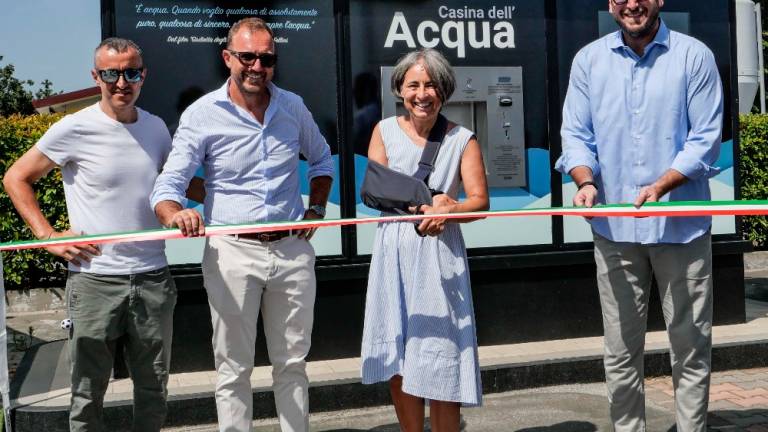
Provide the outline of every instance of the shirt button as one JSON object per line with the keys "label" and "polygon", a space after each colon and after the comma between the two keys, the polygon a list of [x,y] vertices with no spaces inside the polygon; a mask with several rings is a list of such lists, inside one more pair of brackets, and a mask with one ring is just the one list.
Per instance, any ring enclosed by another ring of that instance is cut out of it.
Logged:
{"label": "shirt button", "polygon": [[639,110],[635,110],[634,113],[636,115],[640,114],[640,111]]}

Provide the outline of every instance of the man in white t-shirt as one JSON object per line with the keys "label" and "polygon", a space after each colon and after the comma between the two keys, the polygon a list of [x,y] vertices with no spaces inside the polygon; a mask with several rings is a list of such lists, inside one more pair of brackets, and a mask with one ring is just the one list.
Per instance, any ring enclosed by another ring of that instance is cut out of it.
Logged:
{"label": "man in white t-shirt", "polygon": [[[163,120],[134,106],[146,75],[139,46],[126,39],[108,38],[96,48],[92,75],[101,92],[101,101],[59,121],[7,171],[3,183],[17,210],[38,239],[160,228],[147,199],[171,148],[171,138]],[[167,267],[163,240],[105,245],[50,246],[47,251],[68,261],[69,272],[67,282],[68,310],[73,324],[68,338],[72,363],[71,431],[103,430],[102,407],[112,368],[118,338],[125,338],[125,352],[134,387],[134,431],[159,431],[166,414],[166,386],[169,374],[173,311],[176,301],[176,289]],[[41,212],[32,185],[56,166],[61,168],[71,229],[57,232]]]}

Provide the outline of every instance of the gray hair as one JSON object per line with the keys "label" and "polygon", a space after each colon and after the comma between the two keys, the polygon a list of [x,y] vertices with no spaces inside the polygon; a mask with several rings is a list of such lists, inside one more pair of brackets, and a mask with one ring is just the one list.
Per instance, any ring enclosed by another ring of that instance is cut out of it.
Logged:
{"label": "gray hair", "polygon": [[100,49],[105,48],[108,50],[113,50],[119,53],[127,52],[131,48],[135,50],[141,59],[143,65],[142,50],[136,43],[129,39],[116,37],[111,37],[106,39],[105,39],[98,45],[94,51],[94,65],[96,60],[95,58],[98,53]]}
{"label": "gray hair", "polygon": [[256,17],[250,17],[248,18],[244,18],[236,22],[229,30],[227,38],[227,48],[231,47],[232,40],[239,30],[244,27],[251,33],[258,31],[266,31],[273,39],[274,35],[273,31],[263,19]]}
{"label": "gray hair", "polygon": [[447,60],[439,51],[428,48],[422,48],[422,49],[410,52],[399,59],[392,71],[391,84],[391,90],[394,96],[402,100],[400,90],[404,82],[405,76],[408,70],[417,63],[422,62],[434,84],[439,98],[443,104],[450,98],[456,87],[456,82],[454,73],[450,64]]}

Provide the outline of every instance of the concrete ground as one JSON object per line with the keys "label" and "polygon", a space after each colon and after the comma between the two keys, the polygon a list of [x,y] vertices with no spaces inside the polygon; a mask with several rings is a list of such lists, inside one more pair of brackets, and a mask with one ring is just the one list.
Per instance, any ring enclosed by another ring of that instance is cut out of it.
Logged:
{"label": "concrete ground", "polygon": [[[462,432],[497,432],[501,431],[528,432],[587,432],[612,430],[607,411],[608,404],[603,383],[584,384],[548,387],[486,395],[482,407],[462,410]],[[709,431],[747,432],[768,432],[768,368],[713,373],[710,400]],[[399,431],[393,406],[371,408],[310,415],[311,430],[319,432],[395,432]],[[648,431],[673,431],[675,422],[671,377],[659,377],[646,380],[646,418]],[[254,432],[279,432],[280,428],[275,419],[254,421]],[[214,424],[163,429],[167,432],[213,432],[218,430]],[[430,430],[428,421],[424,430]]]}
{"label": "concrete ground", "polygon": [[[462,410],[462,430],[468,432],[502,431],[535,432],[584,432],[611,430],[607,415],[603,384],[586,384],[542,388],[494,394],[485,396],[483,407]],[[392,406],[373,408],[312,415],[310,419],[312,431],[343,432],[396,432],[400,430]],[[666,430],[674,421],[674,417],[662,408],[648,406],[648,430]],[[254,432],[280,432],[279,426],[274,420],[254,422]],[[169,431],[212,432],[217,430],[214,424],[195,428],[166,429]],[[430,430],[427,422],[425,430]]]}

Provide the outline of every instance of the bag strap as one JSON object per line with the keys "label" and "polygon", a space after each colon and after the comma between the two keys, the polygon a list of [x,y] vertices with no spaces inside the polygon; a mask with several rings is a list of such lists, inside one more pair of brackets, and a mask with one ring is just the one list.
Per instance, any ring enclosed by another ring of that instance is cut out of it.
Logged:
{"label": "bag strap", "polygon": [[448,124],[447,120],[442,114],[438,114],[438,117],[427,138],[426,144],[419,162],[417,172],[412,176],[427,183],[441,145],[445,137]]}

